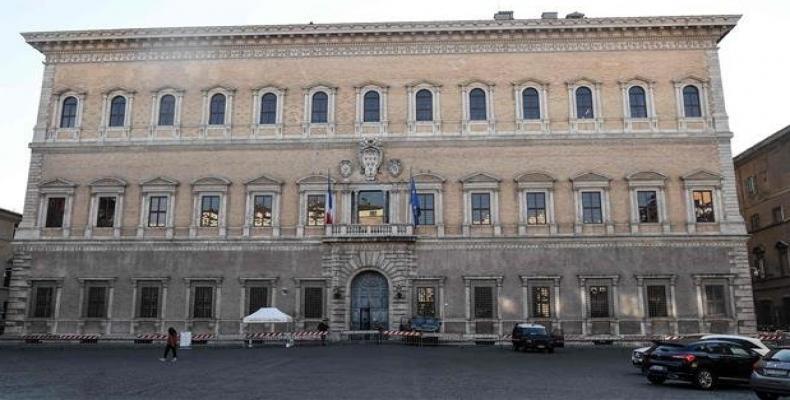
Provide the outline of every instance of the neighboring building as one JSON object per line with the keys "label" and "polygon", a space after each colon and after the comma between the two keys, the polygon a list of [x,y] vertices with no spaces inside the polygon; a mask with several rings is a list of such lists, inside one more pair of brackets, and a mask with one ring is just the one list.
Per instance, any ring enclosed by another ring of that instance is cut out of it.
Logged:
{"label": "neighboring building", "polygon": [[22,219],[22,215],[6,210],[0,208],[0,271],[2,271],[2,281],[0,281],[0,336],[4,331],[4,324],[8,302],[9,289],[11,278],[11,271],[13,255],[12,241],[17,226]]}
{"label": "neighboring building", "polygon": [[786,330],[790,329],[790,259],[787,254],[790,243],[790,125],[735,157],[736,176],[739,182],[738,191],[742,214],[747,222],[747,228],[751,236],[749,241],[750,257],[753,274],[753,282],[757,323],[761,329],[771,330],[781,328]]}
{"label": "neighboring building", "polygon": [[[473,335],[507,333],[516,321],[540,321],[563,328],[566,334],[613,337],[705,332],[753,332],[755,328],[745,227],[739,211],[717,48],[720,40],[735,26],[739,16],[600,18],[555,18],[517,20],[501,12],[495,20],[138,29],[23,34],[28,43],[46,56],[38,120],[34,133],[24,218],[18,233],[8,329],[17,334],[29,332],[97,333],[124,337],[174,327],[233,338],[245,331],[241,316],[268,304],[295,316],[295,327],[308,329],[327,318],[333,331],[393,327],[415,315],[440,317],[443,332]],[[421,212],[416,229],[412,224],[410,179],[413,175]]]}

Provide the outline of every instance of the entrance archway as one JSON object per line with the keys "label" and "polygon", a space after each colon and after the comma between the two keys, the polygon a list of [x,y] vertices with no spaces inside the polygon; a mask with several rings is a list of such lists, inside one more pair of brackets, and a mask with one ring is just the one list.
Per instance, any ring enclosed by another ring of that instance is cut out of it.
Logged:
{"label": "entrance archway", "polygon": [[382,274],[372,271],[367,271],[359,274],[352,280],[351,287],[351,330],[368,330],[380,328],[388,329],[389,323],[389,291],[387,279]]}

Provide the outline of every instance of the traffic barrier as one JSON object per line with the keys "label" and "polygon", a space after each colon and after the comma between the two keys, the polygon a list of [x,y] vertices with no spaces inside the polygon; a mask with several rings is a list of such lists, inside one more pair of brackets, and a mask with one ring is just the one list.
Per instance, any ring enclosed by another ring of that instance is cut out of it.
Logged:
{"label": "traffic barrier", "polygon": [[382,332],[384,336],[410,337],[418,337],[422,336],[422,332],[416,331],[403,331],[397,330],[399,331],[384,331]]}
{"label": "traffic barrier", "polygon": [[139,344],[153,343],[155,341],[163,341],[167,339],[167,335],[162,333],[153,333],[149,334],[143,334],[139,335],[134,341],[134,343]]}
{"label": "traffic barrier", "polygon": [[215,339],[213,334],[195,334],[193,335],[192,336],[192,344],[207,344],[209,340]]}
{"label": "traffic barrier", "polygon": [[26,335],[21,338],[27,343],[40,343],[43,341],[77,341],[80,343],[97,343],[100,337],[101,336],[95,335],[69,335],[47,334],[42,334],[38,335]]}

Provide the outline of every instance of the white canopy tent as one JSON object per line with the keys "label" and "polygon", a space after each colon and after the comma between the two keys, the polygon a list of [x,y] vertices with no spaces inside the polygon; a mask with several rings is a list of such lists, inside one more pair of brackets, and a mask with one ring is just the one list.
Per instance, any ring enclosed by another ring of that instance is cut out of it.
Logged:
{"label": "white canopy tent", "polygon": [[293,322],[293,318],[289,315],[281,311],[275,307],[263,307],[255,312],[243,318],[243,323],[288,323]]}

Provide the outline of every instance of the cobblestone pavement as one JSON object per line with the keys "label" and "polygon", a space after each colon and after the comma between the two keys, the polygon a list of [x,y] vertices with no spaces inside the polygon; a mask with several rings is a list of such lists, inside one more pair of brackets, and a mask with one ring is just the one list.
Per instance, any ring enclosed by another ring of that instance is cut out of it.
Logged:
{"label": "cobblestone pavement", "polygon": [[108,398],[203,398],[350,399],[526,399],[756,399],[746,386],[725,386],[712,393],[701,392],[684,383],[653,386],[630,365],[629,349],[616,347],[573,347],[559,350],[554,354],[532,353],[516,353],[507,348],[483,347],[419,347],[395,345],[358,344],[354,345],[306,346],[287,349],[280,347],[213,347],[182,350],[176,363],[158,361],[162,350],[158,345],[118,346],[90,345],[62,347],[46,346],[0,346],[0,399],[60,398],[73,399]]}

